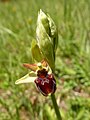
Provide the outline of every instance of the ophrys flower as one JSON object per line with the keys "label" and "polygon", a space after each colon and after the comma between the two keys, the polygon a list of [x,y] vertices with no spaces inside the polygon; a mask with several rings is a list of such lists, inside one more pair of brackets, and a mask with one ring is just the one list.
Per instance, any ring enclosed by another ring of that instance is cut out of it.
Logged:
{"label": "ophrys flower", "polygon": [[47,95],[52,94],[55,92],[56,88],[56,81],[52,72],[48,64],[44,59],[42,62],[35,64],[26,64],[28,63],[23,64],[24,66],[25,67],[32,70],[32,71],[25,76],[15,82],[15,84],[25,83],[34,82],[39,91],[45,96],[49,96]]}

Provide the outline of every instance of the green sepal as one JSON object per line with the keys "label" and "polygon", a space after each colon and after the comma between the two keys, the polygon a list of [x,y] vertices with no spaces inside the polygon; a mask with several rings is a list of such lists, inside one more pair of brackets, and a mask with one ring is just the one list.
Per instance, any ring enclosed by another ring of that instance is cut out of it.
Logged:
{"label": "green sepal", "polygon": [[33,81],[37,78],[35,73],[31,71],[31,72],[27,74],[23,77],[19,79],[14,83],[16,84],[26,83],[35,82]]}
{"label": "green sepal", "polygon": [[31,47],[31,51],[33,58],[34,59],[38,62],[40,62],[43,58],[43,56],[40,50],[38,45],[37,44],[36,40],[32,40]]}

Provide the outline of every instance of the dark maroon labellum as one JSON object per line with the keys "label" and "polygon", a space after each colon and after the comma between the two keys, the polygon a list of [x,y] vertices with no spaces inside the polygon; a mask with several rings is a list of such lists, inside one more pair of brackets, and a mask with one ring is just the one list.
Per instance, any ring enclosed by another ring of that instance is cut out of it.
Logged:
{"label": "dark maroon labellum", "polygon": [[34,82],[35,82],[37,87],[41,93],[45,96],[48,96],[46,95],[51,94],[55,92],[56,88],[56,82],[54,78],[54,75],[52,74],[47,74],[49,73],[45,70],[47,69],[41,69],[43,70],[38,70],[37,75],[38,76],[35,80]]}

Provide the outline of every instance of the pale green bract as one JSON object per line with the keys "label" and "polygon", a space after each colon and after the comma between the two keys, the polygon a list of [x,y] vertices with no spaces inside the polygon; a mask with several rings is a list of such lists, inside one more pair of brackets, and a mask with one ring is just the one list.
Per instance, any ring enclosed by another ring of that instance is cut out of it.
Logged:
{"label": "pale green bract", "polygon": [[55,68],[55,53],[57,46],[58,38],[58,34],[57,29],[55,24],[49,15],[46,15],[41,9],[38,15],[37,24],[36,34],[38,45],[40,49],[41,53],[42,51],[43,56],[47,61],[52,70],[56,69]]}

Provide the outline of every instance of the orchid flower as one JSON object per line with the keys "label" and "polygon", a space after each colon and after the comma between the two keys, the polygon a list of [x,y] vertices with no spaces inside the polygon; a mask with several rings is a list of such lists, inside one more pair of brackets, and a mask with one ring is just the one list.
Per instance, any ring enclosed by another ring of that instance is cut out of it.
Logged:
{"label": "orchid flower", "polygon": [[23,66],[27,68],[33,70],[31,72],[26,75],[15,82],[15,84],[26,83],[32,82],[35,83],[35,84],[38,89],[44,96],[48,96],[49,94],[53,94],[55,92],[56,88],[56,82],[53,74],[52,73],[52,72],[48,64],[45,60],[41,61],[40,63],[34,64],[30,64],[24,63]]}

